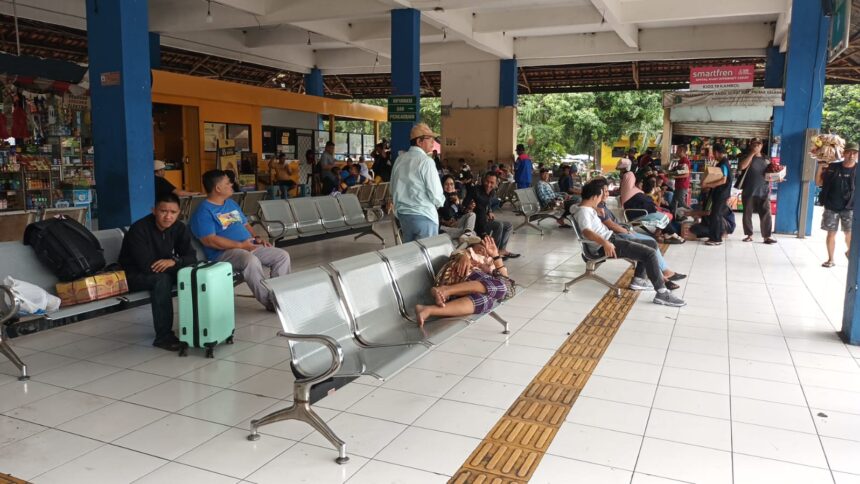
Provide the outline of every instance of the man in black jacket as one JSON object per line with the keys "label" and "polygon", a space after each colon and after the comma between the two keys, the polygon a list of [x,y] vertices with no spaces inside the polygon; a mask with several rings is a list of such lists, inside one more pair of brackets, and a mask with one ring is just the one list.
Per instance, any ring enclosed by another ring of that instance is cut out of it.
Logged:
{"label": "man in black jacket", "polygon": [[156,335],[153,345],[170,351],[178,351],[181,345],[173,330],[173,321],[172,290],[178,270],[182,267],[197,262],[196,252],[191,243],[192,237],[190,230],[181,222],[177,221],[180,209],[180,203],[176,194],[168,193],[157,197],[152,213],[134,223],[124,238],[119,258],[119,263],[125,271],[130,290],[135,291],[150,290],[153,322]]}
{"label": "man in black jacket", "polygon": [[491,206],[497,184],[497,175],[493,172],[487,172],[483,177],[480,185],[474,185],[468,191],[463,206],[468,207],[475,205],[473,210],[476,215],[475,232],[480,236],[491,235],[498,247],[500,256],[505,260],[509,258],[516,258],[521,255],[507,251],[507,244],[512,232],[512,224],[509,222],[496,220]]}

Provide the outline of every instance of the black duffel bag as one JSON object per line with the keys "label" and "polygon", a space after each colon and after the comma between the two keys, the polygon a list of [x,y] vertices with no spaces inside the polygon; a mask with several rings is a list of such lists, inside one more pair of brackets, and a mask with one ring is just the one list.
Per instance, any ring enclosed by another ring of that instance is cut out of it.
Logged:
{"label": "black duffel bag", "polygon": [[61,281],[71,281],[95,274],[103,269],[106,264],[101,246],[97,238],[85,227],[76,221],[64,216],[61,216],[30,224],[25,228],[23,244],[32,246],[39,260],[43,262]]}

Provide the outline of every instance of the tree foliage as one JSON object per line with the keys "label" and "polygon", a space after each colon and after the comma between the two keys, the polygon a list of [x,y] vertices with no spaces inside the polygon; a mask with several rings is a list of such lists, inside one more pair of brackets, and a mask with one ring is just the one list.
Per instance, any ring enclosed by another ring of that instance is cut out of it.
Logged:
{"label": "tree foliage", "polygon": [[860,86],[854,85],[825,86],[822,126],[822,131],[837,134],[846,140],[857,141],[860,137]]}
{"label": "tree foliage", "polygon": [[519,96],[518,106],[520,130],[518,136],[518,142],[528,145],[529,154],[538,162],[550,162],[558,159],[569,153],[594,153],[596,147],[603,143],[611,144],[624,136],[629,136],[633,139],[640,135],[647,136],[662,130],[662,116],[661,93],[654,91],[631,91],[625,92],[574,93]]}
{"label": "tree foliage", "polygon": [[[440,98],[420,98],[420,114],[421,122],[427,123],[434,132],[439,133],[441,129],[441,102]],[[373,122],[354,120],[356,121],[337,121],[336,131],[345,132],[373,134]],[[387,98],[373,98],[371,99],[358,99],[353,101],[369,105],[387,107]],[[380,138],[391,140],[391,124],[383,121],[380,125]]]}

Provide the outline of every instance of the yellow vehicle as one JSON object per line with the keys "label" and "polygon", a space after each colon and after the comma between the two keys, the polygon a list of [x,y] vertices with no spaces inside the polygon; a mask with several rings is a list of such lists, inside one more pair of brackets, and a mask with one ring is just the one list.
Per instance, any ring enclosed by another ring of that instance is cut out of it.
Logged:
{"label": "yellow vehicle", "polygon": [[[625,155],[631,146],[631,142],[629,136],[623,136],[611,145],[603,144],[601,148],[600,162],[602,170],[605,172],[613,171],[619,159]],[[637,138],[633,145],[637,149],[640,154],[647,148],[657,149],[657,136],[653,136],[648,139],[647,147],[641,137]]]}

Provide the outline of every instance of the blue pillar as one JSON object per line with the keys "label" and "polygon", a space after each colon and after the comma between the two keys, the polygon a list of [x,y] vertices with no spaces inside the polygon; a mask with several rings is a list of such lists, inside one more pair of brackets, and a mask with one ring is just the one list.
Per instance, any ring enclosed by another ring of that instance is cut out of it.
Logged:
{"label": "blue pillar", "polygon": [[307,95],[320,96],[320,97],[324,96],[324,86],[322,74],[320,69],[313,67],[310,73],[304,75],[305,84],[305,91]]}
{"label": "blue pillar", "polygon": [[517,59],[502,59],[500,62],[500,75],[499,103],[499,107],[515,107],[517,104],[518,80]]}
{"label": "blue pillar", "polygon": [[[417,115],[420,116],[420,11],[415,9],[396,9],[391,11],[391,50],[392,54],[391,65],[392,95],[407,95],[414,96],[416,101],[415,108]],[[409,150],[409,133],[413,124],[409,122],[391,122],[392,132],[391,148],[394,159],[401,150]]]}
{"label": "blue pillar", "polygon": [[786,55],[780,52],[778,46],[772,46],[767,49],[766,68],[765,72],[764,87],[767,88],[784,88],[784,81],[785,61]]}
{"label": "blue pillar", "polygon": [[149,47],[150,69],[160,69],[161,65],[160,34],[155,32],[149,32]]}
{"label": "blue pillar", "polygon": [[90,83],[95,154],[95,177],[98,196],[100,229],[126,226],[149,213],[154,201],[153,145],[151,88],[147,0],[86,0]]}
{"label": "blue pillar", "polygon": [[[860,306],[860,260],[860,230],[858,216],[860,216],[860,197],[854,196],[854,216],[852,228],[852,236],[847,276],[842,325],[840,335],[847,344],[860,345],[860,314],[857,310]],[[841,233],[836,236],[842,238]]]}
{"label": "blue pillar", "polygon": [[806,151],[804,131],[808,128],[820,128],[822,116],[827,40],[830,19],[823,15],[822,2],[806,0],[793,0],[789,47],[787,55],[786,86],[781,155],[781,163],[787,167],[787,180],[780,184],[778,191],[777,214],[775,229],[777,233],[796,234],[800,229],[810,236],[814,203],[813,181],[809,182],[809,191],[807,227],[798,228],[802,184],[801,175],[804,155]]}

